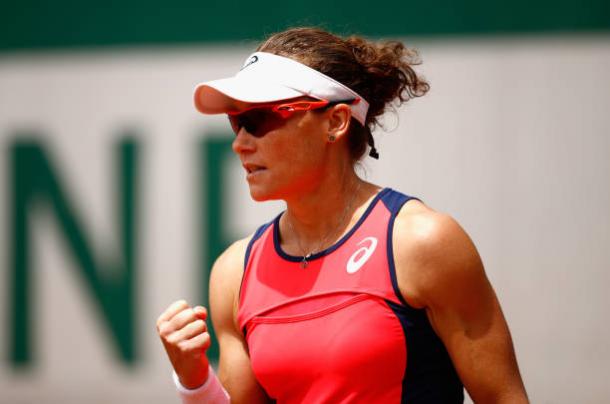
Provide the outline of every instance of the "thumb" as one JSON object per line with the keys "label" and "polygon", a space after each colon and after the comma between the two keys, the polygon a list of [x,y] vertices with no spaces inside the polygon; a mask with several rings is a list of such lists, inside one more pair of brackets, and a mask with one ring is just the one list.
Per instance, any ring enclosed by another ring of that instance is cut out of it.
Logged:
{"label": "thumb", "polygon": [[203,320],[206,320],[208,315],[207,310],[205,307],[201,306],[195,306],[193,309],[193,310],[197,317],[198,317]]}

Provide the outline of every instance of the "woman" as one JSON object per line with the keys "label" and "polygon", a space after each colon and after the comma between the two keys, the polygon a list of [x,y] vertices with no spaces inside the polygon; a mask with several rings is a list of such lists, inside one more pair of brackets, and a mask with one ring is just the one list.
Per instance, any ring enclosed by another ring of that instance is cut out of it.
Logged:
{"label": "woman", "polygon": [[288,209],[250,236],[233,244],[216,260],[210,279],[210,307],[220,349],[219,376],[214,375],[205,353],[211,343],[206,324],[207,310],[180,301],[173,304],[158,318],[157,329],[174,368],[175,380],[184,402],[283,403],[448,403],[463,402],[463,385],[476,403],[527,403],[508,328],[474,245],[458,224],[449,216],[435,211],[417,199],[361,180],[353,169],[370,145],[369,155],[378,157],[370,131],[389,104],[425,94],[429,85],[415,73],[416,54],[397,42],[372,43],[356,36],[344,39],[318,29],[296,28],[272,36],[250,56],[236,77],[200,84],[195,91],[195,105],[201,113],[227,113],[236,136],[232,147],[242,162],[253,200],[284,199]]}

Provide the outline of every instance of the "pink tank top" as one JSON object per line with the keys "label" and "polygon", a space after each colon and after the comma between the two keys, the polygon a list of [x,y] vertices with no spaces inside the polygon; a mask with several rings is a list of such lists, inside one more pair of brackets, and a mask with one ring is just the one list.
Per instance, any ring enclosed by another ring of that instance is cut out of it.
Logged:
{"label": "pink tank top", "polygon": [[[429,327],[425,313],[408,307],[397,288],[391,246],[392,222],[400,207],[410,198],[385,188],[375,198],[357,224],[335,245],[311,257],[307,267],[303,268],[300,263],[302,258],[288,255],[280,249],[278,228],[279,218],[259,229],[248,246],[238,314],[239,324],[245,334],[253,371],[259,383],[270,397],[281,403],[400,403],[405,401],[408,347],[406,334],[409,325],[400,311],[416,312],[414,321]],[[379,203],[384,198],[398,203]]]}

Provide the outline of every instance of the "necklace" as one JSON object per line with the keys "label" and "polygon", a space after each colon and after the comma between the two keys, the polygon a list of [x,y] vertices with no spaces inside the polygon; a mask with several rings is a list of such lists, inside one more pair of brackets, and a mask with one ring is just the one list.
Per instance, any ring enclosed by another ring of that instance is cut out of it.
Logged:
{"label": "necklace", "polygon": [[[333,233],[332,234],[332,230],[323,237],[321,241],[316,248],[307,253],[307,251],[302,247],[301,242],[294,228],[291,220],[286,220],[291,232],[295,235],[297,243],[302,255],[302,259],[300,265],[302,269],[306,269],[308,265],[308,261],[313,254],[320,251],[323,246],[328,242],[330,237]],[[360,188],[360,184],[359,181],[356,189],[352,194],[352,196],[348,204],[344,210],[336,228],[339,228],[340,226],[345,220],[349,211],[350,211]]]}

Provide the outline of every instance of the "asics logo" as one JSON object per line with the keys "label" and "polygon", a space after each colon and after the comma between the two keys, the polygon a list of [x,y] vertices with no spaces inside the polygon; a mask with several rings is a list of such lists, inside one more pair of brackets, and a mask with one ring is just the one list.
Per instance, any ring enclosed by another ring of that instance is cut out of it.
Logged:
{"label": "asics logo", "polygon": [[368,260],[371,256],[375,250],[378,243],[378,240],[374,237],[366,237],[356,245],[360,245],[364,243],[369,244],[360,248],[354,252],[348,260],[346,269],[349,274],[352,274],[358,271]]}
{"label": "asics logo", "polygon": [[246,68],[252,64],[257,62],[259,60],[257,56],[255,55],[253,56],[247,60],[243,67],[239,70],[242,70]]}

